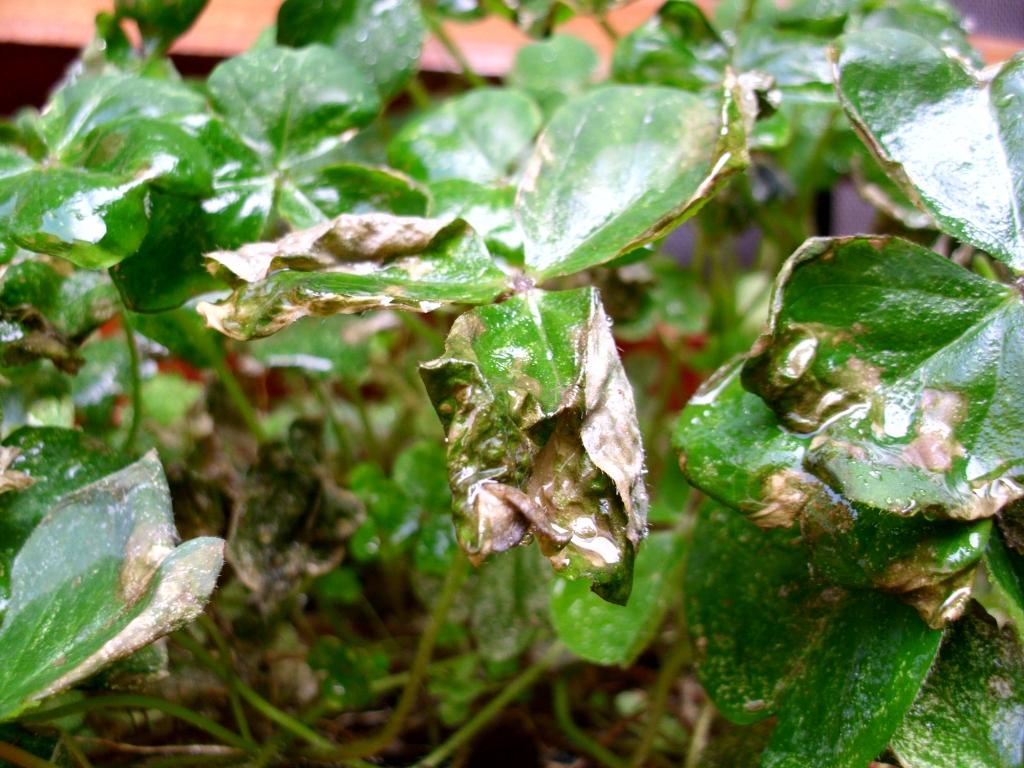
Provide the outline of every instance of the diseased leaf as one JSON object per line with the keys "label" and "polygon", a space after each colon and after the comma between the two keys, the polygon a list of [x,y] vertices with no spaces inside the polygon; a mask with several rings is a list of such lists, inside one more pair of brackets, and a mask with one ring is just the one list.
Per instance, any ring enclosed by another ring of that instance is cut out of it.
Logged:
{"label": "diseased leaf", "polygon": [[1024,131],[1018,116],[1024,106],[1024,58],[1018,56],[993,73],[976,73],[960,58],[923,37],[909,32],[881,29],[848,34],[838,41],[834,56],[835,80],[844,109],[890,175],[921,208],[931,214],[946,232],[1000,258],[1017,271],[1024,270]]}
{"label": "diseased leaf", "polygon": [[976,276],[932,252],[896,238],[811,240],[784,266],[776,286],[769,328],[743,369],[743,384],[762,396],[788,428],[801,433],[817,431],[805,463],[845,498],[899,514],[969,520],[989,517],[1023,492],[1018,482],[1024,458],[1018,370],[1024,322],[1024,305],[1017,290]]}
{"label": "diseased leaf", "polygon": [[643,453],[632,394],[617,354],[607,318],[594,288],[551,293],[533,290],[515,296],[500,304],[480,307],[461,316],[452,327],[443,357],[421,366],[421,373],[447,436],[449,475],[454,497],[456,530],[463,549],[476,563],[519,544],[532,534],[555,566],[571,578],[588,577],[601,597],[623,604],[628,599],[634,554],[645,529],[647,499],[643,481]]}
{"label": "diseased leaf", "polygon": [[1020,768],[1024,762],[1024,653],[1019,636],[1009,627],[1000,629],[976,610],[952,627],[947,634],[937,661],[917,699],[892,739],[892,748],[905,768]]}
{"label": "diseased leaf", "polygon": [[614,86],[597,89],[563,104],[541,135],[519,188],[515,212],[525,237],[525,260],[528,271],[540,281],[604,263],[659,237],[699,209],[724,178],[747,163],[743,120],[732,85],[723,91],[723,101],[717,106],[694,94],[654,86]]}
{"label": "diseased leaf", "polygon": [[286,0],[278,10],[276,30],[278,42],[284,45],[303,46],[313,43],[324,43],[350,56],[353,62],[376,87],[383,99],[395,96],[415,73],[426,34],[426,25],[418,2],[412,0]]}
{"label": "diseased leaf", "polygon": [[368,309],[387,308],[426,312],[446,303],[485,303],[493,300],[506,288],[507,276],[496,266],[479,237],[464,221],[399,217],[382,214],[342,215],[330,221],[291,233],[275,243],[253,243],[234,251],[220,251],[207,255],[213,265],[243,281],[228,298],[215,304],[203,301],[197,307],[212,329],[242,340],[271,334],[302,317],[360,312]]}
{"label": "diseased leaf", "polygon": [[670,532],[657,532],[648,537],[636,556],[634,586],[627,605],[608,604],[588,591],[584,582],[557,579],[552,583],[550,607],[554,627],[561,641],[579,657],[598,664],[628,666],[645,649],[658,630],[672,597],[678,593],[684,547],[681,537]]}
{"label": "diseased leaf", "polygon": [[785,530],[761,532],[734,513],[713,506],[700,514],[686,571],[687,619],[698,650],[700,679],[722,713],[736,723],[754,722],[774,714],[778,720],[760,765],[764,766],[816,765],[825,768],[866,765],[881,752],[915,698],[937,652],[942,633],[927,628],[911,610],[887,596],[870,592],[849,592],[810,580],[806,566],[807,556],[798,539]]}
{"label": "diseased leaf", "polygon": [[11,570],[11,595],[0,629],[0,655],[9,662],[0,667],[0,720],[10,719],[39,700],[70,687],[115,660],[125,657],[198,616],[213,588],[222,563],[223,541],[212,538],[194,539],[177,547],[166,480],[155,454],[149,454],[140,461],[66,495],[45,509],[45,515],[18,551]]}
{"label": "diseased leaf", "polygon": [[541,114],[536,104],[524,93],[509,88],[476,90],[447,100],[441,105],[406,124],[388,145],[388,156],[391,164],[418,179],[433,182],[449,179],[459,179],[484,184],[511,182],[517,177],[541,124]]}

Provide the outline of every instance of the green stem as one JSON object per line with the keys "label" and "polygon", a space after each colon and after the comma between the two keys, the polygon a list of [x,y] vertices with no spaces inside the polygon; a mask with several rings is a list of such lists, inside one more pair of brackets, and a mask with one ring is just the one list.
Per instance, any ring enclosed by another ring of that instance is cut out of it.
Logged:
{"label": "green stem", "polygon": [[434,347],[439,349],[443,347],[445,343],[445,337],[425,322],[423,315],[400,311],[395,313],[404,326],[414,334]]}
{"label": "green stem", "polygon": [[372,460],[379,464],[384,465],[384,455],[373,427],[366,401],[359,386],[342,381],[342,386],[349,401],[355,406],[363,431],[367,453]]}
{"label": "green stem", "polygon": [[708,735],[715,711],[713,704],[710,701],[706,702],[699,715],[692,734],[683,768],[698,768],[700,758],[707,743]]}
{"label": "green stem", "polygon": [[418,110],[425,110],[431,107],[432,101],[429,92],[417,75],[412,77],[409,81],[406,87],[406,91]]}
{"label": "green stem", "polygon": [[597,16],[598,23],[601,28],[610,39],[614,43],[618,41],[620,37],[619,33],[611,25],[606,15],[602,13]]}
{"label": "green stem", "polygon": [[642,768],[646,764],[658,732],[661,720],[666,710],[669,693],[673,683],[677,680],[682,669],[690,657],[690,649],[687,642],[679,641],[662,665],[655,683],[648,715],[640,741],[630,762],[630,768]]}
{"label": "green stem", "polygon": [[128,708],[156,710],[187,723],[209,734],[223,743],[247,752],[253,752],[253,746],[238,735],[215,722],[181,705],[151,696],[128,694],[115,694],[89,698],[44,710],[29,713],[20,717],[23,722],[46,722],[85,712],[113,708]]}
{"label": "green stem", "polygon": [[93,768],[88,758],[74,737],[62,730],[60,740],[71,757],[78,766],[78,768]]}
{"label": "green stem", "polygon": [[227,643],[219,628],[210,616],[205,613],[200,615],[199,622],[207,632],[217,647],[219,656],[223,661],[229,674],[227,682],[231,707],[239,731],[244,739],[249,742],[253,742],[252,732],[242,707],[238,688],[241,681],[231,662],[231,653]]}
{"label": "green stem", "polygon": [[418,697],[420,687],[425,677],[437,638],[469,569],[468,561],[460,555],[456,555],[446,575],[444,583],[416,649],[416,653],[409,672],[409,677],[392,714],[385,726],[375,736],[334,749],[330,756],[344,759],[356,759],[375,754],[391,744],[400,733]]}
{"label": "green stem", "polygon": [[560,677],[554,682],[553,695],[553,707],[556,721],[566,737],[573,746],[585,752],[606,768],[625,768],[625,761],[589,736],[574,722],[572,718],[567,685],[564,679]]}
{"label": "green stem", "polygon": [[462,74],[473,88],[486,87],[487,81],[475,72],[463,53],[444,28],[443,24],[433,12],[424,9],[426,21],[431,32],[437,39],[461,69]]}
{"label": "green stem", "polygon": [[140,365],[140,358],[135,333],[127,319],[122,317],[122,324],[129,356],[129,373],[132,407],[131,421],[121,449],[127,454],[131,454],[138,437],[142,416],[142,399]]}
{"label": "green stem", "polygon": [[10,763],[21,768],[56,768],[55,764],[51,762],[38,757],[8,742],[0,741],[0,759]]}
{"label": "green stem", "polygon": [[565,650],[561,643],[554,643],[536,663],[511,681],[499,694],[492,699],[473,717],[445,741],[416,764],[416,768],[437,768],[453,753],[467,743],[505,708],[512,701],[535,684],[542,674],[547,671]]}
{"label": "green stem", "polygon": [[228,365],[222,350],[218,349],[216,353],[211,355],[212,366],[234,406],[251,433],[259,443],[267,443],[268,437],[252,405],[249,401],[236,377]]}
{"label": "green stem", "polygon": [[[334,749],[333,743],[318,734],[299,720],[278,709],[236,676],[235,684],[242,699],[270,721],[287,730],[317,749],[325,750]],[[233,672],[214,657],[197,641],[182,631],[173,637],[174,641],[217,674],[227,683],[231,677]]]}
{"label": "green stem", "polygon": [[338,444],[342,466],[349,466],[353,463],[354,451],[347,433],[338,419],[329,387],[324,381],[317,379],[311,379],[310,384],[324,411],[325,416]]}

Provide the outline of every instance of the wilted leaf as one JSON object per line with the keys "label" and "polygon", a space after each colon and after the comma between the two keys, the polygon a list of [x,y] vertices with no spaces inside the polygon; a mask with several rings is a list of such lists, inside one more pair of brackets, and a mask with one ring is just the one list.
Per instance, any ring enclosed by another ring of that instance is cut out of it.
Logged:
{"label": "wilted leaf", "polygon": [[571,577],[589,577],[599,595],[620,604],[628,599],[634,555],[645,530],[647,498],[643,483],[643,453],[631,390],[619,360],[606,315],[594,288],[552,293],[530,290],[499,304],[480,307],[461,316],[454,324],[443,357],[420,366],[422,375],[447,436],[449,475],[455,501],[456,528],[461,546],[475,562],[520,544],[532,533],[556,568]]}
{"label": "wilted leaf", "polygon": [[291,233],[275,243],[253,243],[234,251],[219,251],[207,256],[214,263],[244,281],[228,298],[216,304],[203,302],[197,307],[210,326],[234,338],[245,339],[269,335],[300,318],[387,308],[426,312],[446,303],[486,303],[497,297],[505,288],[506,276],[494,263],[480,239],[465,222],[374,214],[342,215],[330,221]]}
{"label": "wilted leaf", "polygon": [[138,462],[59,498],[45,509],[45,515],[20,548],[11,570],[11,596],[0,627],[0,653],[7,661],[0,670],[0,719],[8,719],[40,700],[73,685],[112,662],[130,654],[197,617],[213,588],[222,563],[223,541],[212,538],[195,539],[176,547],[169,492],[158,460],[151,453]]}
{"label": "wilted leaf", "polygon": [[976,73],[962,58],[911,32],[880,29],[849,34],[840,39],[834,55],[835,79],[844,108],[888,173],[921,208],[931,214],[945,231],[1001,259],[1018,271],[1024,270],[1024,225],[1020,222],[1024,201],[1024,129],[1018,119],[1024,104],[1024,58],[1017,56],[996,72]]}

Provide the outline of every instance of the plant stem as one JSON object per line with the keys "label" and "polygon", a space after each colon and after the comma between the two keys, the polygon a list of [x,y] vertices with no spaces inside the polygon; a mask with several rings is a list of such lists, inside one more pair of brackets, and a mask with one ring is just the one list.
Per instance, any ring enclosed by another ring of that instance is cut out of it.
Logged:
{"label": "plant stem", "polygon": [[430,30],[460,68],[462,74],[470,85],[475,88],[486,87],[487,81],[475,72],[463,53],[444,28],[443,24],[434,13],[424,8],[426,21]]}
{"label": "plant stem", "polygon": [[251,730],[241,704],[238,688],[241,681],[231,661],[231,653],[226,641],[218,626],[208,614],[204,613],[199,616],[199,622],[211,637],[217,647],[219,656],[223,661],[229,674],[227,682],[229,690],[230,702],[235,720],[242,737],[249,742],[253,741]]}
{"label": "plant stem", "polygon": [[21,768],[56,768],[56,766],[51,762],[38,757],[8,742],[0,741],[0,759],[10,763]]}
{"label": "plant stem", "polygon": [[417,75],[412,77],[406,86],[406,90],[417,109],[422,110],[426,110],[432,105],[432,101],[429,92]]}
{"label": "plant stem", "polygon": [[618,41],[620,37],[619,33],[614,28],[609,21],[606,14],[602,13],[597,15],[597,22],[601,28],[610,39],[614,43]]}
{"label": "plant stem", "polygon": [[468,561],[460,555],[455,555],[438,597],[416,649],[414,660],[409,672],[409,676],[390,719],[376,735],[335,749],[329,757],[348,759],[362,758],[377,753],[389,745],[400,733],[417,699],[420,687],[425,677],[439,632],[443,625],[469,569]]}
{"label": "plant stem", "polygon": [[699,715],[694,727],[683,768],[697,768],[702,753],[706,745],[709,731],[715,712],[713,704],[710,701],[706,702]]}
{"label": "plant stem", "polygon": [[320,402],[329,425],[337,440],[342,466],[350,466],[353,462],[354,452],[349,437],[339,420],[335,411],[330,389],[324,380],[309,378],[311,388]]}
{"label": "plant stem", "polygon": [[129,322],[122,317],[121,323],[124,334],[129,356],[129,375],[131,394],[132,410],[131,421],[121,449],[128,454],[132,454],[141,424],[142,414],[142,400],[140,366],[140,358],[135,333]]}
{"label": "plant stem", "polygon": [[62,718],[69,715],[109,708],[128,708],[156,710],[187,723],[205,732],[224,743],[247,752],[253,752],[253,745],[245,741],[242,737],[211,720],[179,704],[151,696],[131,694],[115,694],[89,698],[44,710],[26,714],[21,717],[22,722],[44,722]]}
{"label": "plant stem", "polygon": [[92,768],[91,764],[84,752],[75,739],[75,738],[66,732],[61,731],[60,741],[79,768]]}
{"label": "plant stem", "polygon": [[606,768],[625,768],[625,761],[585,733],[572,719],[567,685],[564,679],[560,677],[554,681],[553,694],[553,708],[557,723],[571,744],[577,748],[585,752]]}
{"label": "plant stem", "polygon": [[667,659],[663,662],[656,680],[647,719],[638,745],[630,762],[630,768],[643,768],[650,753],[658,733],[661,719],[665,712],[669,693],[680,672],[690,658],[690,649],[686,640],[680,640],[671,651]]}
{"label": "plant stem", "polygon": [[212,366],[239,415],[255,439],[260,443],[266,443],[268,439],[267,435],[260,422],[255,410],[249,401],[236,377],[228,365],[222,351],[218,349],[216,354],[211,355]]}
{"label": "plant stem", "polygon": [[556,641],[537,662],[514,679],[496,696],[491,700],[473,717],[445,741],[416,764],[416,768],[436,768],[452,754],[469,741],[513,700],[531,687],[564,651],[564,646]]}
{"label": "plant stem", "polygon": [[[318,734],[302,722],[282,711],[266,700],[239,678],[235,676],[235,684],[242,699],[270,721],[291,732],[317,749],[325,750],[334,748],[333,743]],[[192,637],[182,632],[174,636],[173,640],[219,676],[229,685],[232,672],[226,665],[216,659]],[[246,748],[251,751],[251,747]]]}

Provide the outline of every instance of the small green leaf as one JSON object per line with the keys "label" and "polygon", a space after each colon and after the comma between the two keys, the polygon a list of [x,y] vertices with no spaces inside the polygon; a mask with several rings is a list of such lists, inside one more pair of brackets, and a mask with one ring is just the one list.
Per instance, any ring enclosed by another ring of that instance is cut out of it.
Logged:
{"label": "small green leaf", "polygon": [[[1024,228],[1021,211],[1024,207],[1024,132],[1018,117],[1024,105],[1024,58],[1017,56],[994,73],[982,75],[969,68],[961,58],[918,35],[902,31],[881,29],[848,34],[839,40],[834,54],[835,80],[843,106],[889,174],[921,208],[931,214],[946,232],[996,256],[1018,271],[1024,270]],[[936,148],[941,148],[942,162],[935,162]]]}
{"label": "small green leaf", "polygon": [[337,316],[328,318],[306,318],[295,323],[270,337],[254,340],[245,346],[246,352],[264,365],[271,368],[293,368],[302,370],[308,375],[320,377],[335,376],[351,381],[360,381],[366,376],[370,361],[369,338],[354,338],[359,322],[358,318]]}
{"label": "small green leaf", "polygon": [[754,722],[774,714],[778,720],[760,765],[773,768],[815,765],[824,768],[845,768],[866,765],[884,749],[918,692],[936,654],[943,633],[928,629],[911,610],[885,595],[869,592],[851,593],[810,580],[806,565],[807,556],[796,537],[784,530],[761,532],[733,512],[712,507],[700,514],[686,571],[687,616],[699,655],[699,676],[721,712],[736,723]]}
{"label": "small green leaf", "polygon": [[282,45],[303,46],[313,43],[324,43],[350,56],[354,65],[364,72],[384,99],[395,96],[416,72],[426,34],[426,25],[418,2],[413,0],[286,0],[277,11],[277,41]]}
{"label": "small green leaf", "polygon": [[483,237],[489,251],[496,256],[506,259],[510,264],[521,265],[523,261],[523,235],[513,214],[515,188],[511,186],[487,186],[464,180],[453,179],[432,183],[430,189],[433,200],[432,215],[439,218],[463,218]]}
{"label": "small green leaf", "polygon": [[556,34],[548,39],[520,47],[508,76],[509,84],[533,97],[546,115],[550,115],[565,99],[582,93],[592,81],[599,64],[599,59],[595,50],[582,39],[569,35]]}
{"label": "small green leaf", "polygon": [[541,126],[541,114],[536,104],[525,94],[517,90],[492,88],[476,90],[447,100],[441,105],[406,124],[389,144],[388,155],[391,164],[418,179],[433,182],[448,179],[459,179],[484,184],[507,182],[517,178],[534,139]]}
{"label": "small green leaf", "polygon": [[426,312],[446,303],[486,303],[497,297],[505,287],[507,277],[494,263],[479,237],[465,222],[392,216],[384,214],[344,215],[305,230],[293,232],[275,243],[253,243],[235,251],[220,251],[208,255],[209,260],[242,282],[228,298],[215,304],[202,301],[197,308],[211,327],[227,335],[243,340],[271,334],[302,317],[360,312],[368,309],[387,308]]}
{"label": "small green leaf", "polygon": [[579,657],[598,664],[629,666],[644,649],[656,633],[673,596],[678,594],[684,548],[681,537],[669,532],[651,534],[640,548],[635,561],[634,587],[627,604],[621,606],[608,603],[589,592],[583,582],[557,579],[552,583],[550,608],[554,627],[561,641]]}
{"label": "small green leaf", "polygon": [[0,668],[0,720],[9,719],[41,699],[68,688],[117,659],[125,657],[197,617],[216,582],[223,559],[223,541],[212,538],[195,539],[176,547],[169,492],[159,461],[151,453],[138,462],[64,496],[48,507],[45,516],[21,547],[12,565],[11,596],[0,629],[0,655],[10,661]]}
{"label": "small green leaf", "polygon": [[550,570],[535,547],[521,547],[482,564],[476,573],[471,586],[470,626],[481,657],[491,662],[501,662],[513,659],[529,648],[545,626]]}
{"label": "small green leaf", "polygon": [[115,7],[118,16],[132,19],[137,23],[145,41],[149,41],[147,48],[154,47],[159,51],[165,51],[173,41],[187,31],[207,5],[208,0],[116,0]]}
{"label": "small green leaf", "polygon": [[449,475],[455,502],[456,531],[463,550],[476,562],[518,545],[532,533],[556,568],[572,578],[588,577],[601,597],[624,604],[628,598],[635,550],[645,530],[647,500],[643,482],[643,453],[631,390],[619,360],[606,315],[594,288],[550,293],[535,290],[516,295],[501,304],[480,307],[461,316],[452,327],[443,357],[421,366],[421,374],[447,435]]}
{"label": "small green leaf", "polygon": [[575,272],[610,260],[659,237],[700,208],[724,178],[748,162],[740,115],[731,90],[724,91],[724,103],[717,106],[693,94],[654,86],[612,86],[595,90],[563,104],[542,134],[519,187],[516,210],[525,238],[525,259],[528,270],[540,280]]}
{"label": "small green leaf", "polygon": [[905,768],[1020,768],[1024,764],[1024,649],[1018,636],[1008,627],[1000,629],[976,610],[953,626],[945,639],[937,662],[920,694],[892,739],[892,749]]}

